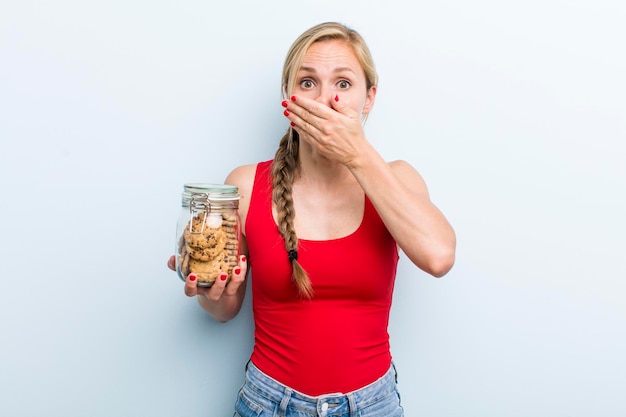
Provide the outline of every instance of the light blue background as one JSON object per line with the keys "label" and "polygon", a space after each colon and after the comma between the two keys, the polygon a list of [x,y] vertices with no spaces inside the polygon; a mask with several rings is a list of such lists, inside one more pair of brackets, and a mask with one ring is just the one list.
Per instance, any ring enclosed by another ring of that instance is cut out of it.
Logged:
{"label": "light blue background", "polygon": [[[0,183],[1,187],[0,416],[176,417],[229,416],[253,339],[249,297],[239,317],[224,326],[214,322],[183,294],[181,281],[164,264],[173,250],[182,183],[190,181],[222,181],[234,166],[271,158],[286,125],[279,99],[280,70],[287,48],[299,33],[322,20],[339,20],[362,32],[376,59],[381,79],[376,106],[367,123],[368,136],[387,160],[404,158],[417,167],[428,183],[433,199],[453,223],[458,235],[457,266],[442,280],[431,278],[401,259],[389,332],[407,417],[549,417],[626,416],[626,307],[625,300],[626,124],[626,3],[616,0],[506,2],[489,0],[297,2],[259,1],[19,1],[0,5]],[[327,337],[338,337],[333,325]]]}

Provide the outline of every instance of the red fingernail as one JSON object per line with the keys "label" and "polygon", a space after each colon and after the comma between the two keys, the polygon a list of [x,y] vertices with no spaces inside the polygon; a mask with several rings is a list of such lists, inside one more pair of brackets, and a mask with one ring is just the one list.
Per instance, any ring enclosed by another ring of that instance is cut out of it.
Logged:
{"label": "red fingernail", "polygon": [[294,95],[295,96],[291,96],[291,100],[295,102],[296,100],[296,96]]}
{"label": "red fingernail", "polygon": [[288,110],[285,110],[284,113],[284,115],[288,117],[289,115],[290,114]]}
{"label": "red fingernail", "polygon": [[287,107],[288,105],[288,104],[287,100],[283,100],[281,104],[282,104],[283,107]]}
{"label": "red fingernail", "polygon": [[227,274],[223,272],[219,274],[219,276],[220,280],[225,281],[227,278]]}
{"label": "red fingernail", "polygon": [[293,122],[292,122],[289,124],[293,127],[294,127],[297,125]]}
{"label": "red fingernail", "polygon": [[339,98],[337,94],[334,99],[337,103],[339,100]]}
{"label": "red fingernail", "polygon": [[246,257],[247,256],[243,255],[241,257],[241,262],[246,262]]}
{"label": "red fingernail", "polygon": [[235,267],[233,271],[236,275],[239,275],[241,272],[241,268],[237,267]]}
{"label": "red fingernail", "polygon": [[196,275],[194,274],[190,274],[189,276],[189,280],[191,281],[195,281],[196,279]]}

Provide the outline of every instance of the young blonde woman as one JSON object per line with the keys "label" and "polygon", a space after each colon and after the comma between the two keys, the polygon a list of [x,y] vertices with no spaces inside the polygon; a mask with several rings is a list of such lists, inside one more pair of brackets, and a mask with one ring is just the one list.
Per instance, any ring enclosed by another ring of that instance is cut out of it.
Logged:
{"label": "young blonde woman", "polygon": [[377,74],[368,48],[358,33],[343,25],[329,21],[309,29],[296,40],[287,54],[282,77],[282,109],[289,125],[273,160],[235,168],[225,182],[239,187],[244,252],[229,281],[224,272],[211,288],[199,288],[193,273],[186,279],[185,294],[194,298],[218,321],[228,321],[239,312],[245,293],[248,264],[251,270],[255,329],[255,345],[246,370],[246,378],[235,404],[235,416],[333,416],[394,417],[403,415],[389,343],[388,326],[399,248],[415,265],[435,277],[444,276],[454,264],[456,239],[450,224],[430,200],[426,185],[418,172],[405,161],[385,162],[366,138],[362,124],[373,107],[377,90]]}

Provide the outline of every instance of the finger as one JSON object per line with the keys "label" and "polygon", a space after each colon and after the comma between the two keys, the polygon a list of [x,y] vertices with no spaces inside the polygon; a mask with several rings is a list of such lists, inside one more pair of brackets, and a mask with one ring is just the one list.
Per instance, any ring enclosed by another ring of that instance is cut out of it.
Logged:
{"label": "finger", "polygon": [[185,282],[184,293],[189,297],[193,297],[197,295],[198,294],[197,279],[196,275],[194,273],[190,273],[187,278]]}
{"label": "finger", "polygon": [[233,269],[230,281],[226,285],[225,289],[225,293],[229,295],[234,295],[237,291],[240,286],[244,283],[246,276],[247,270],[247,266],[246,257],[242,255],[237,266]]}
{"label": "finger", "polygon": [[247,258],[244,254],[239,257],[239,261],[238,265],[241,269],[241,271],[240,275],[244,277],[245,278],[247,272],[248,266]]}
{"label": "finger", "polygon": [[331,105],[333,109],[344,115],[348,116],[352,116],[353,112],[351,108],[344,103],[340,98],[338,94],[331,100]]}
{"label": "finger", "polygon": [[330,108],[316,101],[309,99],[300,97],[292,96],[291,101],[287,101],[287,107],[284,114],[287,117],[301,130],[311,133],[320,130],[320,127],[328,117],[326,112],[330,110]]}
{"label": "finger", "polygon": [[172,255],[168,260],[167,264],[168,268],[175,271],[176,267],[175,266],[175,256]]}
{"label": "finger", "polygon": [[311,118],[313,119],[320,120],[327,119],[330,115],[330,106],[319,101],[305,97],[295,96],[294,94],[291,98],[288,108],[289,110],[293,109],[300,116],[305,119]]}
{"label": "finger", "polygon": [[360,124],[361,122],[361,116],[360,114],[344,102],[338,94],[331,100],[331,105],[332,109],[351,120],[356,121]]}
{"label": "finger", "polygon": [[208,298],[212,301],[218,301],[221,297],[224,292],[226,286],[228,275],[226,272],[220,272],[217,277],[210,289],[206,294],[207,298]]}
{"label": "finger", "polygon": [[289,120],[292,127],[301,134],[310,134],[313,132],[317,131],[317,128],[308,121],[302,116],[288,110],[284,110],[284,114]]}

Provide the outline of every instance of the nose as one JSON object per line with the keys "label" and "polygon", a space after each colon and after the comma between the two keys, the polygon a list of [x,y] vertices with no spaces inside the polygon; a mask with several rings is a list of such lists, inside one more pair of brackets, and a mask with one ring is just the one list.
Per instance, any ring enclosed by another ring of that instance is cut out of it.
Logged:
{"label": "nose", "polygon": [[316,99],[315,100],[329,107],[333,106],[332,105],[331,102],[333,95],[331,88],[323,85],[318,89],[318,95]]}

